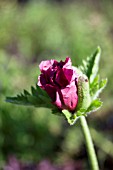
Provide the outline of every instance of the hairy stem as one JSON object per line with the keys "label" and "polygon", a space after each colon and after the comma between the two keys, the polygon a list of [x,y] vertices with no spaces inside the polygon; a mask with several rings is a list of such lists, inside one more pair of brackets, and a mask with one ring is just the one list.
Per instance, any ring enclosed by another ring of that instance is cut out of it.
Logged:
{"label": "hairy stem", "polygon": [[86,143],[87,150],[88,154],[91,167],[91,170],[99,170],[98,162],[97,159],[93,144],[92,140],[88,126],[88,125],[84,116],[81,116],[80,118],[81,124],[85,139]]}

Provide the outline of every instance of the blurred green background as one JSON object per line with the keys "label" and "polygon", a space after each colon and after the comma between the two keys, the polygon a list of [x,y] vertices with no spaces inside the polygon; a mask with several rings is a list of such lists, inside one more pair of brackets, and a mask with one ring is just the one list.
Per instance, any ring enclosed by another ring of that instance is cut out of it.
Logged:
{"label": "blurred green background", "polygon": [[88,166],[87,161],[87,156],[84,144],[84,140],[79,123],[79,121],[72,127],[69,126],[66,121],[60,117],[52,115],[50,110],[45,109],[20,106],[5,103],[5,96],[13,96],[25,89],[30,90],[30,86],[36,84],[39,73],[38,66],[41,60],[44,60],[54,58],[63,60],[66,56],[70,56],[74,65],[79,65],[82,59],[87,57],[95,50],[98,45],[102,48],[102,54],[100,64],[100,73],[103,78],[108,78],[108,83],[106,88],[101,96],[103,103],[104,101],[103,107],[99,111],[92,114],[87,118],[91,131],[98,157],[101,169],[103,170],[113,170],[113,79],[113,4],[112,0],[105,1],[89,0],[80,1],[74,0],[67,1],[43,0],[20,1],[12,0],[1,0],[0,3],[0,166],[3,167],[9,155],[15,155],[19,160],[26,161],[37,162],[47,158],[58,164],[63,163],[68,160],[82,160],[84,168]]}

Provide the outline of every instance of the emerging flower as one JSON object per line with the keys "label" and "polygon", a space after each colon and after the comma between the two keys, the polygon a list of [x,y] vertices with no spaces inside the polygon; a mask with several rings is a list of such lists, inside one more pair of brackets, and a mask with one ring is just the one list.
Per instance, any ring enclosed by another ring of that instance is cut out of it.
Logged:
{"label": "emerging flower", "polygon": [[41,73],[39,77],[38,78],[38,86],[42,88],[42,89],[46,91],[52,100],[52,103],[58,107],[61,110],[65,109],[71,112],[74,112],[78,102],[77,85],[78,77],[78,73],[77,68],[72,66],[71,60],[68,56],[64,62],[62,61],[59,62],[55,60],[52,60],[42,61],[39,66]]}
{"label": "emerging flower", "polygon": [[[86,116],[90,113],[95,111],[101,107],[102,103],[99,97],[99,95],[105,87],[107,83],[107,79],[100,79],[98,72],[99,68],[99,63],[101,52],[101,50],[99,46],[94,53],[89,57],[85,60],[84,59],[82,65],[78,67],[80,68],[74,67],[72,65],[71,60],[68,56],[64,62],[62,61],[59,62],[55,60],[50,60],[42,61],[39,66],[41,73],[39,77],[38,78],[38,82],[35,88],[31,86],[31,93],[27,92],[29,91],[24,90],[24,92],[20,94],[15,97],[7,97],[5,101],[15,104],[39,107],[47,108],[51,109],[53,114],[61,115],[65,116],[69,124],[72,125],[82,116]],[[49,100],[48,98],[48,94],[50,98]]]}

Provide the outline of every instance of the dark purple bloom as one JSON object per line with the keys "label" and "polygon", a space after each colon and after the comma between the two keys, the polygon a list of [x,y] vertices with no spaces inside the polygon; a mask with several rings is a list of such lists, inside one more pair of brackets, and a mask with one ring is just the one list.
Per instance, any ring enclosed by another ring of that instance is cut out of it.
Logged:
{"label": "dark purple bloom", "polygon": [[76,83],[78,78],[77,69],[77,68],[72,66],[71,60],[68,56],[64,62],[62,61],[59,62],[55,60],[52,60],[42,61],[39,66],[41,73],[39,77],[38,78],[38,86],[39,86],[48,93],[48,94],[52,100],[52,103],[57,106],[60,110],[66,109],[72,112],[74,111],[77,105],[78,100],[77,89]]}

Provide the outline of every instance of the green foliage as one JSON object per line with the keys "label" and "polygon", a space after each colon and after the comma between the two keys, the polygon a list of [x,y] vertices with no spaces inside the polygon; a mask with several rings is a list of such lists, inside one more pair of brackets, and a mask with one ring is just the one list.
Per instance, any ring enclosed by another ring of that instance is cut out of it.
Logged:
{"label": "green foliage", "polygon": [[18,94],[17,97],[8,97],[6,98],[6,102],[9,102],[15,104],[24,105],[28,105],[32,106],[39,107],[51,108],[52,106],[51,101],[49,97],[45,91],[40,88],[40,87],[36,85],[36,88],[32,87],[31,88],[31,94],[27,91],[25,89],[23,95],[22,92],[19,96]]}
{"label": "green foliage", "polygon": [[26,90],[24,90],[24,92],[20,94],[19,94],[15,97],[6,97],[6,102],[10,102],[9,103],[21,105],[32,106],[40,108],[40,107],[45,108],[51,109],[53,115],[54,114],[61,116],[62,115],[60,110],[55,106],[51,103],[51,99],[49,97],[47,93],[38,86],[36,85],[35,89],[32,85],[31,88],[31,93],[30,93]]}
{"label": "green foliage", "polygon": [[83,60],[83,66],[80,66],[81,71],[87,76],[90,82],[91,83],[92,83],[98,72],[99,67],[99,63],[101,52],[101,50],[99,46],[94,53],[89,57],[88,56],[86,60],[87,61]]}
{"label": "green foliage", "polygon": [[90,91],[91,97],[93,100],[96,99],[105,87],[107,83],[107,78],[105,79],[99,80],[99,75],[97,75],[94,80],[90,85]]}
{"label": "green foliage", "polygon": [[78,79],[78,104],[76,110],[77,111],[73,114],[72,114],[65,110],[62,111],[66,118],[69,124],[72,125],[77,121],[80,116],[87,116],[87,114],[95,111],[101,107],[102,105],[102,103],[98,97],[100,93],[105,88],[107,81],[107,79],[101,79],[103,80],[99,81],[99,75],[97,75],[99,68],[100,53],[101,51],[100,47],[99,46],[93,55],[92,53],[91,57],[88,57],[86,61],[84,59],[83,64],[84,65],[80,67],[82,71],[85,74],[80,75],[80,76]]}
{"label": "green foliage", "polygon": [[102,101],[101,103],[100,99],[96,98],[98,99],[93,100],[88,108],[87,107],[86,113],[90,113],[95,111],[101,107],[102,105]]}

